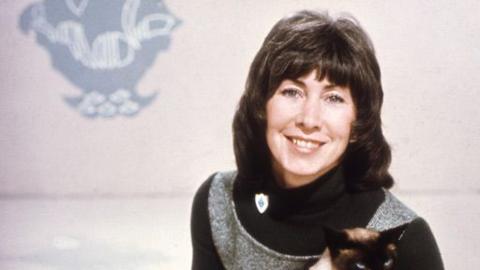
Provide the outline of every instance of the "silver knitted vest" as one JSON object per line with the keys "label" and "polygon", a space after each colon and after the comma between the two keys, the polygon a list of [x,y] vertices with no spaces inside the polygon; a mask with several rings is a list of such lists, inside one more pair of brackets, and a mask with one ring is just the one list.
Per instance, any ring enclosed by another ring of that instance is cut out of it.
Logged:
{"label": "silver knitted vest", "polygon": [[[304,269],[307,262],[313,259],[317,259],[321,255],[303,256],[295,256],[280,253],[269,248],[259,242],[250,235],[241,224],[236,213],[233,198],[233,183],[237,172],[221,172],[216,174],[213,180],[209,191],[208,204],[209,216],[213,240],[214,244],[224,266],[226,270],[235,269],[250,270],[281,269],[295,270],[298,269]],[[380,231],[395,227],[412,221],[417,215],[404,205],[389,192],[385,190],[385,199],[369,222],[367,228]]]}

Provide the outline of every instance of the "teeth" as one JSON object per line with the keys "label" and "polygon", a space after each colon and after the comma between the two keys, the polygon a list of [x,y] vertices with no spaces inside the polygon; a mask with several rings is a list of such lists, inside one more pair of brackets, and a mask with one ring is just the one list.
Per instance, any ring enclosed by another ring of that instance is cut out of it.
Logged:
{"label": "teeth", "polygon": [[292,141],[295,145],[299,146],[299,147],[312,149],[318,147],[319,145],[319,144],[315,142],[302,140],[293,138]]}

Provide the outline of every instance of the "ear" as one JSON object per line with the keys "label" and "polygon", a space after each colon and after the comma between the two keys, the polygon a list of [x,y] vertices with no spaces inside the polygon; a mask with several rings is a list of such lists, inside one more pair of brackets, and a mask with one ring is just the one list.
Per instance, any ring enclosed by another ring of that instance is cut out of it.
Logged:
{"label": "ear", "polygon": [[385,242],[390,243],[394,243],[401,239],[408,225],[409,224],[404,224],[397,227],[381,232],[381,237]]}

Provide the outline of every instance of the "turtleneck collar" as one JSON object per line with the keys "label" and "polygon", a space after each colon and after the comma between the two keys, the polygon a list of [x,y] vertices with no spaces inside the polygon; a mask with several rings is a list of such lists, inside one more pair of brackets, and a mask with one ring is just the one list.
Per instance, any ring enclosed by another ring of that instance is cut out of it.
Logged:
{"label": "turtleneck collar", "polygon": [[265,182],[265,192],[269,197],[269,208],[267,212],[272,218],[284,220],[319,213],[335,204],[346,192],[345,183],[342,167],[340,166],[333,169],[309,184],[294,188],[287,188],[281,187],[273,178]]}

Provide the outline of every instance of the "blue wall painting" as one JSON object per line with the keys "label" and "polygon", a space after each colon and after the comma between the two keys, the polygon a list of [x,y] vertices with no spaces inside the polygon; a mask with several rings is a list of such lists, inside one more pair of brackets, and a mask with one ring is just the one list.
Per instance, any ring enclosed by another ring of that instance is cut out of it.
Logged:
{"label": "blue wall painting", "polygon": [[38,44],[46,48],[51,56],[52,66],[82,91],[81,95],[74,97],[65,97],[65,102],[83,115],[90,118],[100,117],[133,116],[154,100],[156,93],[146,96],[139,96],[136,87],[143,75],[152,65],[158,53],[169,49],[172,31],[180,24],[180,20],[169,12],[164,2],[160,0],[126,0],[122,1],[102,0],[43,0],[30,5],[23,11],[19,21],[21,30],[25,33],[31,31],[35,33]]}

